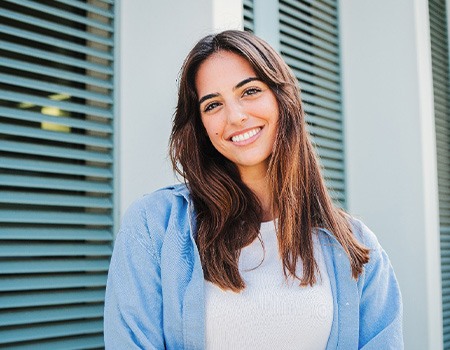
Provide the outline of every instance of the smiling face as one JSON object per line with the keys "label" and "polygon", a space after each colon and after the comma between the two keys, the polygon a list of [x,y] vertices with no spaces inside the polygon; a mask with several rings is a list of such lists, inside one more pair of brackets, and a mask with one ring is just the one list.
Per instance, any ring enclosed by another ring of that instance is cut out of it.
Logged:
{"label": "smiling face", "polygon": [[276,136],[279,111],[275,95],[265,83],[259,80],[255,72],[247,60],[237,54],[226,51],[219,51],[208,58],[201,64],[197,72],[195,82],[199,103],[201,119],[211,142],[218,151],[237,166],[241,174],[256,170],[265,176]]}

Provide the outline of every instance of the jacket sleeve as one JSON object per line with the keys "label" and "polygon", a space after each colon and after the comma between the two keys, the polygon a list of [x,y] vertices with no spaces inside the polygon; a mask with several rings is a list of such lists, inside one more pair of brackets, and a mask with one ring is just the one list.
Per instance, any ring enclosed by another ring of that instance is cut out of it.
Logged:
{"label": "jacket sleeve", "polygon": [[363,224],[359,222],[361,236],[363,242],[370,250],[370,260],[365,266],[364,272],[358,281],[358,285],[360,292],[360,323],[359,348],[365,350],[404,349],[402,330],[402,301],[399,287],[391,264],[387,255],[378,242],[374,234]]}
{"label": "jacket sleeve", "polygon": [[127,349],[164,349],[161,283],[159,258],[154,243],[147,227],[144,209],[135,204],[126,214],[120,231],[117,236],[110,265],[105,298],[104,329],[105,348],[109,350],[116,349],[120,350]]}

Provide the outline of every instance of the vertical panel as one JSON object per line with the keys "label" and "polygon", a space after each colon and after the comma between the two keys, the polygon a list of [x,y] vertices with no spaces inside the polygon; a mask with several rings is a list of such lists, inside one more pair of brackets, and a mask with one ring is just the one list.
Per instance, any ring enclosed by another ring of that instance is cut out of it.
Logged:
{"label": "vertical panel", "polygon": [[254,17],[253,4],[253,0],[245,0],[243,1],[244,11],[244,30],[251,32],[254,32]]}
{"label": "vertical panel", "polygon": [[442,294],[443,308],[444,349],[450,349],[450,143],[449,74],[448,33],[446,14],[446,5],[445,0],[429,0],[429,6],[432,61],[435,118],[438,176],[439,204],[441,247]]}
{"label": "vertical panel", "polygon": [[328,188],[333,198],[342,206],[346,206],[344,174],[344,158],[343,127],[341,103],[341,94],[337,6],[336,1],[321,2],[309,0],[280,0],[279,14],[280,18],[280,41],[281,53],[296,75],[300,84],[309,130],[324,168],[323,171]]}
{"label": "vertical panel", "polygon": [[114,150],[115,140],[114,96],[115,14],[113,2],[94,0],[81,1],[69,0],[7,0],[0,3],[0,347],[11,349],[88,349],[103,347],[102,325],[104,293],[114,228],[115,208],[114,198],[115,178]]}

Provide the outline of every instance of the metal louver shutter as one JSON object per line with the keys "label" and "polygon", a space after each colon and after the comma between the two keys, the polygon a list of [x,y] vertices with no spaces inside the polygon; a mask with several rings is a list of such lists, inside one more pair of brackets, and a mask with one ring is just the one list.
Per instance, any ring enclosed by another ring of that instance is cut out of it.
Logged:
{"label": "metal louver shutter", "polygon": [[342,118],[338,21],[337,0],[316,1],[310,0],[279,0],[280,35],[280,52],[287,63],[293,70],[300,83],[309,131],[323,166],[323,172],[327,186],[333,199],[342,207],[346,206],[344,166],[343,123]]}
{"label": "metal louver shutter", "polygon": [[114,202],[114,110],[113,106],[114,32],[115,13],[113,0],[0,0],[0,348],[17,349],[87,349],[103,348],[103,301],[116,214]]}
{"label": "metal louver shutter", "polygon": [[444,349],[450,349],[450,139],[449,70],[448,37],[445,0],[430,0],[429,5],[432,60],[434,101],[437,156],[440,223],[441,249],[442,283],[443,317],[444,341]]}
{"label": "metal louver shutter", "polygon": [[244,11],[244,29],[245,31],[254,32],[254,25],[253,14],[254,16],[253,7],[253,0],[245,0],[243,1]]}

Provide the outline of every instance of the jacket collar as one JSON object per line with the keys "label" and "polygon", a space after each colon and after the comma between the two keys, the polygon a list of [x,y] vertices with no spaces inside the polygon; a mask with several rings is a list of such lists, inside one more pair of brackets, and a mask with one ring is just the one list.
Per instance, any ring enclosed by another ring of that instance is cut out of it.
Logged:
{"label": "jacket collar", "polygon": [[167,189],[171,189],[175,195],[177,195],[183,197],[189,202],[190,200],[191,199],[189,190],[187,186],[187,183],[180,183],[170,186],[166,187]]}

